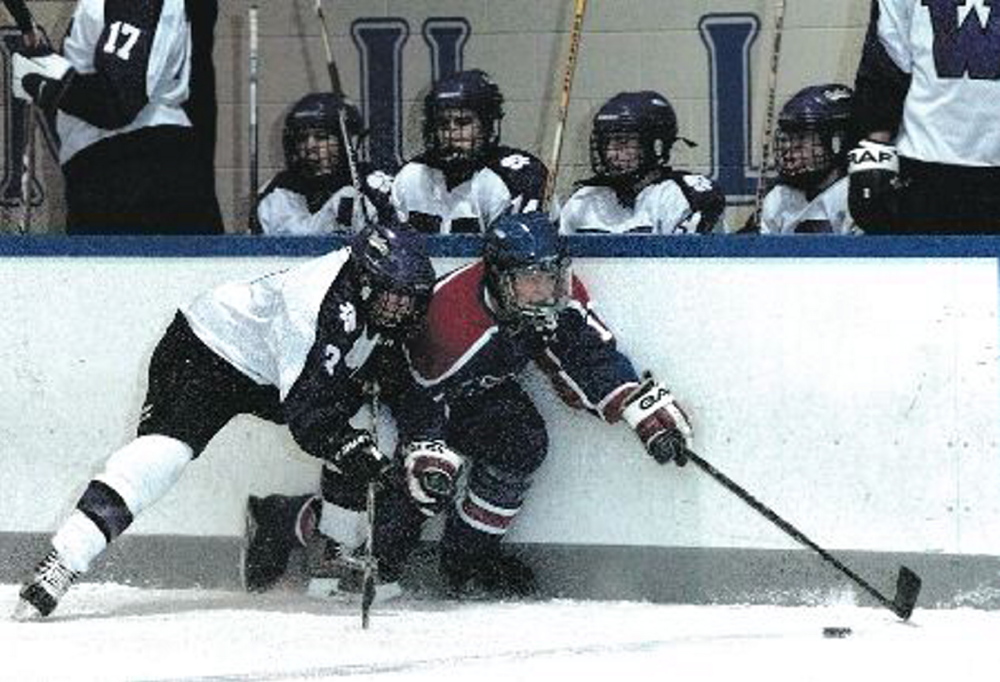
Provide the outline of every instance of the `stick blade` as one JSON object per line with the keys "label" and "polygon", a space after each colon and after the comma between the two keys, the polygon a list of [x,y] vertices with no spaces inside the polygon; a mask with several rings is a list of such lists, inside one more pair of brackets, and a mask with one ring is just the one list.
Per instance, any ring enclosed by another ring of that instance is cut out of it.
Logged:
{"label": "stick blade", "polygon": [[376,592],[377,570],[370,565],[365,568],[362,586],[361,615],[362,625],[362,629],[368,629],[370,621],[370,616],[371,608],[376,596]]}
{"label": "stick blade", "polygon": [[904,621],[909,619],[916,605],[922,585],[922,580],[915,572],[902,565],[897,580],[896,596],[893,602],[894,612]]}

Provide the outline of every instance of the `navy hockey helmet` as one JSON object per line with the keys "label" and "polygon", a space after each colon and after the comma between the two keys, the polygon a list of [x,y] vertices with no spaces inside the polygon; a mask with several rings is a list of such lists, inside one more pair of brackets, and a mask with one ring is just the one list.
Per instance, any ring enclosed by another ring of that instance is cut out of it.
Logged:
{"label": "navy hockey helmet", "polygon": [[403,225],[370,224],[356,234],[351,241],[351,261],[355,264],[360,290],[360,297],[373,328],[389,333],[407,335],[421,321],[427,310],[434,287],[436,276],[427,251],[423,235]]}
{"label": "navy hockey helmet", "polygon": [[836,82],[809,86],[799,91],[786,102],[779,113],[776,136],[776,161],[780,182],[802,189],[810,189],[825,180],[836,168],[845,168],[853,92],[850,87]]}
{"label": "navy hockey helmet", "polygon": [[674,109],[664,96],[654,91],[622,92],[609,99],[598,111],[593,119],[590,141],[590,158],[592,169],[597,176],[611,178],[636,179],[651,170],[668,166],[671,147],[678,138],[678,124]]}
{"label": "navy hockey helmet", "polygon": [[329,93],[310,93],[294,104],[285,119],[282,138],[286,167],[293,172],[307,179],[334,174],[347,173],[347,162],[340,133],[339,113],[342,107],[346,115],[345,121],[348,134],[355,145],[362,131],[361,117],[357,108],[352,104]]}
{"label": "navy hockey helmet", "polygon": [[[497,84],[482,70],[474,69],[454,73],[439,80],[433,84],[424,101],[423,137],[427,153],[442,164],[475,162],[498,145],[500,140],[500,122],[503,117],[503,97]],[[475,114],[475,120],[469,120],[468,112]]]}
{"label": "navy hockey helmet", "polygon": [[496,303],[498,317],[502,322],[519,325],[523,324],[539,330],[554,329],[559,313],[569,301],[571,281],[571,260],[565,250],[564,241],[558,233],[558,229],[545,212],[504,214],[493,223],[485,235],[483,253],[486,270],[486,284]]}

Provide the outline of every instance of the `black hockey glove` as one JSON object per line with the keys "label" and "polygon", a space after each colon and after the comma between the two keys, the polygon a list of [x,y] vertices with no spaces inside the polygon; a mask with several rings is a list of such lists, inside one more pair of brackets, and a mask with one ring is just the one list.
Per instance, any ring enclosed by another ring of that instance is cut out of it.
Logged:
{"label": "black hockey glove", "polygon": [[370,432],[348,426],[342,433],[337,444],[325,450],[321,455],[329,467],[356,483],[366,484],[381,477],[389,467],[391,460],[378,449]]}
{"label": "black hockey glove", "polygon": [[407,489],[411,498],[422,513],[428,517],[433,516],[443,510],[455,496],[459,474],[464,460],[459,454],[449,448],[442,440],[414,441],[403,448],[403,460]]}
{"label": "black hockey glove", "polygon": [[862,140],[859,145],[848,153],[849,192],[848,196],[849,210],[853,220],[867,233],[886,233],[891,231],[898,215],[898,191],[901,186],[899,178],[899,161],[895,146],[871,140]]}
{"label": "black hockey glove", "polygon": [[65,58],[48,50],[34,50],[28,54],[13,54],[11,70],[14,96],[20,99],[33,102],[48,113],[55,110],[76,72]]}
{"label": "black hockey glove", "polygon": [[687,452],[690,448],[693,431],[687,416],[675,401],[668,389],[647,376],[643,382],[625,401],[622,417],[632,426],[649,454],[661,465],[672,461],[678,466],[684,466],[687,462]]}

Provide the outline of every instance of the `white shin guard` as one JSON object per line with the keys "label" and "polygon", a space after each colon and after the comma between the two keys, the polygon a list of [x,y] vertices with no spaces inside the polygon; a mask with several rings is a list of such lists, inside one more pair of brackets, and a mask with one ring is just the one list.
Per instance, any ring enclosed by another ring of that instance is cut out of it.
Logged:
{"label": "white shin guard", "polygon": [[188,445],[176,439],[160,435],[147,435],[138,438],[112,454],[106,462],[104,471],[95,476],[95,480],[101,481],[117,492],[127,505],[133,516],[137,516],[145,509],[161,498],[178,480],[184,468],[193,458],[193,450]]}

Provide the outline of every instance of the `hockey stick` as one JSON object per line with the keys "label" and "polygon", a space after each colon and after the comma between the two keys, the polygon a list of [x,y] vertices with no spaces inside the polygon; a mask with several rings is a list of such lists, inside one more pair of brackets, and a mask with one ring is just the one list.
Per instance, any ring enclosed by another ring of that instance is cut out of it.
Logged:
{"label": "hockey stick", "polygon": [[586,0],[575,0],[575,8],[568,55],[565,66],[559,105],[557,113],[557,120],[555,134],[543,196],[542,209],[548,209],[554,193],[558,173],[564,134],[569,107],[571,91],[581,42],[583,21],[587,4]]}
{"label": "hockey stick", "polygon": [[[375,598],[378,575],[378,561],[374,554],[374,543],[377,481],[373,480],[368,483],[366,493],[366,514],[367,532],[365,540],[365,554],[363,558],[363,569],[361,611],[361,623],[363,629],[368,629],[370,622],[370,611]],[[379,394],[378,385],[374,384],[370,390],[370,403],[372,422],[371,433],[377,451],[378,448]]]}
{"label": "hockey stick", "polygon": [[36,107],[34,103],[29,103],[26,108],[24,129],[25,133],[23,158],[22,160],[21,195],[22,203],[18,229],[19,234],[28,234],[31,226],[32,216],[32,185],[34,180],[36,152],[35,148],[36,130]]}
{"label": "hockey stick", "polygon": [[763,200],[766,193],[766,175],[770,162],[772,138],[774,134],[774,116],[776,101],[777,80],[779,64],[786,4],[785,0],[777,0],[770,68],[768,85],[764,132],[762,136],[760,166],[756,191],[755,206],[755,213],[759,230]]}
{"label": "hockey stick", "polygon": [[908,620],[914,609],[920,592],[922,580],[914,571],[902,565],[897,576],[895,597],[891,600],[788,522],[708,462],[695,453],[687,450],[687,457],[705,472],[744,501],[787,534],[805,546],[815,551],[822,558],[840,571],[904,621]]}
{"label": "hockey stick", "polygon": [[258,106],[259,50],[258,17],[258,8],[255,3],[249,9],[249,103],[250,107],[249,118],[250,202],[250,212],[248,225],[250,234],[259,234],[261,231],[258,213],[259,203],[259,137]]}
{"label": "hockey stick", "polygon": [[327,67],[332,93],[341,103],[338,112],[338,122],[352,185],[357,195],[357,199],[353,202],[352,219],[355,229],[360,229],[367,221],[367,213],[362,206],[365,199],[357,166],[357,155],[348,132],[346,104],[337,66],[334,58],[322,0],[315,0],[315,11],[320,24],[321,33],[327,61]]}

